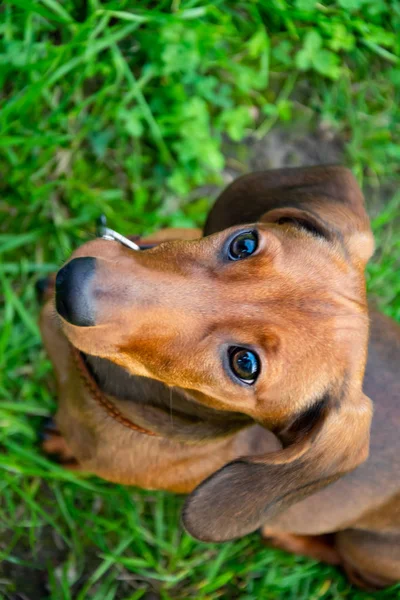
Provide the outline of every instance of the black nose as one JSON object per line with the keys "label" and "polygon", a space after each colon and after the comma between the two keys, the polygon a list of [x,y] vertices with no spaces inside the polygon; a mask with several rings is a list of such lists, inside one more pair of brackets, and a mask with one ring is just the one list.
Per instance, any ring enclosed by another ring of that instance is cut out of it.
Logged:
{"label": "black nose", "polygon": [[72,324],[80,327],[91,326],[95,324],[93,303],[90,297],[90,282],[95,272],[96,259],[91,257],[80,257],[72,260],[58,272],[56,279],[56,308],[58,313],[67,321]]}

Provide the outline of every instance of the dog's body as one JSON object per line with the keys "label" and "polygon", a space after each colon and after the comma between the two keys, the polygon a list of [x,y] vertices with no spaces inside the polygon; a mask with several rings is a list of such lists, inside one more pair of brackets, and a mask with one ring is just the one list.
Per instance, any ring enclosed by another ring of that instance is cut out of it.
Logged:
{"label": "dog's body", "polygon": [[[65,334],[60,328],[52,298],[43,309],[41,325],[45,345],[56,370],[59,392],[57,424],[63,436],[54,433],[44,444],[48,452],[59,452],[69,464],[112,481],[149,488],[192,494],[186,506],[184,521],[190,532],[203,539],[230,539],[266,523],[264,533],[276,545],[343,565],[354,582],[369,587],[379,588],[400,581],[400,491],[399,468],[400,384],[397,370],[400,364],[400,327],[379,313],[372,312],[367,364],[361,397],[361,410],[353,408],[341,423],[340,414],[325,414],[325,402],[318,401],[310,413],[309,403],[295,411],[295,417],[288,420],[284,397],[267,411],[259,406],[240,408],[241,397],[227,405],[217,391],[211,400],[204,393],[204,386],[185,382],[182,373],[182,388],[174,380],[174,374],[152,376],[125,363],[106,349],[94,352],[84,345],[85,328],[63,324]],[[320,168],[312,171],[301,201],[268,199],[273,205],[266,208],[264,196],[276,183],[255,181],[242,180],[228,195],[228,201],[222,196],[208,219],[205,234],[256,220],[266,213],[268,223],[275,211],[283,225],[287,219],[304,219],[304,214],[293,214],[306,206],[310,214],[319,209],[319,201],[313,205],[313,189],[323,187],[328,198],[335,193],[337,185],[330,186],[331,170]],[[359,273],[372,248],[357,194],[352,189],[349,195],[353,213],[364,223],[349,234],[352,217],[340,210],[338,215],[330,209],[323,213],[332,230],[342,218],[347,224],[339,230],[350,256],[357,247],[356,258],[351,260]],[[346,309],[343,318],[348,330],[354,328],[355,347],[350,352],[343,377],[362,382],[364,349],[350,377],[349,369],[363,344],[364,312],[361,287],[356,276],[354,285],[361,298],[356,302],[349,290],[337,312]],[[318,305],[304,307],[303,297],[298,300],[306,325],[318,333],[320,315],[330,310],[331,300],[322,292]],[[315,379],[315,363],[309,373],[303,356],[294,375],[288,372],[284,379],[300,391],[313,376],[313,386],[326,386],[320,377]],[[290,179],[304,178],[304,170],[293,170],[284,179],[290,194],[303,184]],[[363,445],[368,436],[369,403],[363,400],[368,395],[374,402],[369,458]],[[89,254],[86,249],[74,256],[106,256],[107,261],[116,260],[92,241]],[[160,243],[168,239],[197,237],[199,233],[162,233],[151,240]],[[349,273],[336,248],[329,261],[338,262],[339,272]],[[321,372],[330,373],[330,352],[320,356]],[[269,504],[263,497],[267,486],[272,486],[277,499]],[[340,185],[355,185],[346,172],[339,169]],[[340,404],[353,384],[347,383],[336,402]],[[290,486],[298,471],[300,475],[295,497]],[[73,350],[73,346],[86,353],[85,363]],[[250,201],[234,201],[243,197],[243,188],[249,191]],[[335,374],[329,381],[337,381],[341,360],[339,355]],[[309,455],[312,466],[303,471],[304,457]],[[232,479],[226,466],[231,465],[238,471]],[[148,350],[145,342],[136,352],[146,355]],[[260,493],[248,492],[260,481]],[[341,328],[333,339],[342,344]],[[214,509],[207,500],[210,494],[216,500]],[[328,545],[323,538],[323,534],[333,534]],[[217,522],[210,531],[206,520]],[[333,461],[338,467],[320,467]],[[357,306],[349,321],[346,310],[352,311]],[[271,358],[267,366],[273,371],[274,366]],[[325,323],[321,338],[328,334]],[[310,256],[310,270],[316,269]],[[327,321],[331,329],[334,321],[329,317]],[[200,301],[194,309],[203,310]],[[289,207],[281,218],[282,207]],[[272,274],[269,286],[275,286]],[[228,485],[220,485],[228,477]]]}

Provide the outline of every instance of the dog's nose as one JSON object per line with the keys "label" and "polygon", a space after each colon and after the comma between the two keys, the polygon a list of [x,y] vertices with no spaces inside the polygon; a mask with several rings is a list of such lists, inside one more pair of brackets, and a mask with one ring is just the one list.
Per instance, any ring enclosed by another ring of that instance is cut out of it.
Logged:
{"label": "dog's nose", "polygon": [[90,297],[90,282],[95,272],[96,264],[96,259],[92,257],[80,257],[72,260],[58,272],[56,279],[56,310],[65,320],[74,325],[82,327],[95,325],[93,302]]}

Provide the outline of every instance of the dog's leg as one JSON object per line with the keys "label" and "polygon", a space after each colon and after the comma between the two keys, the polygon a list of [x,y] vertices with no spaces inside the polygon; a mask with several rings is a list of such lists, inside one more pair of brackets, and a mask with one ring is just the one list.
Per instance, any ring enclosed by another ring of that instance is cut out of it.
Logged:
{"label": "dog's leg", "polygon": [[384,534],[363,530],[349,529],[335,535],[336,546],[341,558],[344,569],[351,582],[361,588],[368,591],[376,591],[400,582],[400,535],[388,533]]}
{"label": "dog's leg", "polygon": [[332,536],[304,536],[285,533],[278,533],[265,527],[260,531],[265,544],[292,553],[309,557],[324,563],[334,565],[340,564],[340,557],[334,546]]}
{"label": "dog's leg", "polygon": [[40,433],[41,443],[41,447],[44,453],[57,460],[58,463],[69,470],[80,470],[80,466],[78,462],[75,458],[65,439],[59,431],[55,422],[52,418],[47,418]]}

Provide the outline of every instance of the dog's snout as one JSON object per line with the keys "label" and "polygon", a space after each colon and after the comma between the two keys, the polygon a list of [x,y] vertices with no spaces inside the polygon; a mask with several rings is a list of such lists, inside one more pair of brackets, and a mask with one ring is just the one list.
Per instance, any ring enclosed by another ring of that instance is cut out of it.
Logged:
{"label": "dog's snout", "polygon": [[90,283],[94,275],[96,267],[96,259],[92,257],[80,257],[72,260],[58,272],[56,279],[56,308],[58,313],[67,321],[71,324],[82,327],[92,326],[95,324],[94,311],[94,304],[91,298],[90,287]]}

